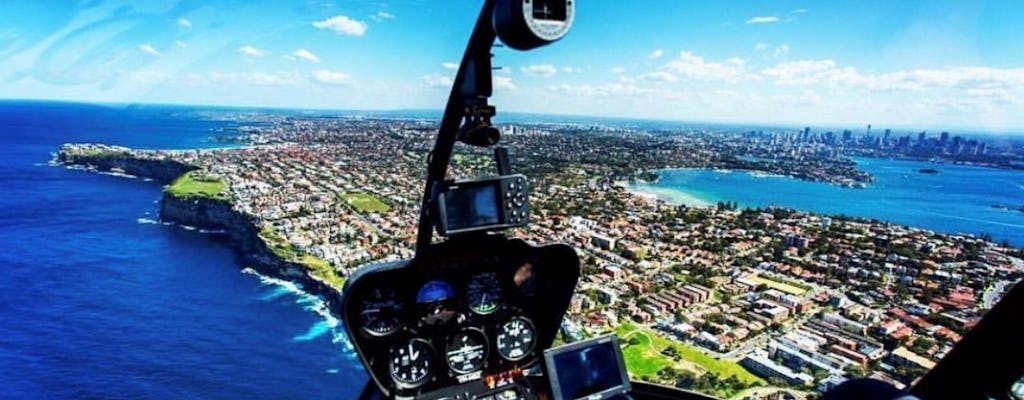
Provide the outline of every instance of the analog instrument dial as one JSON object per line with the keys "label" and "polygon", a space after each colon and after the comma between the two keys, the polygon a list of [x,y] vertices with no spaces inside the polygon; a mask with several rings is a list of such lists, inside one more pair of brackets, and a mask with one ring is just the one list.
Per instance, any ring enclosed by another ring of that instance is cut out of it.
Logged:
{"label": "analog instrument dial", "polygon": [[390,352],[389,369],[391,377],[399,388],[409,389],[418,387],[427,382],[432,375],[434,360],[433,348],[426,340],[415,338],[402,345],[393,347]]}
{"label": "analog instrument dial", "polygon": [[536,333],[533,324],[525,318],[521,317],[514,317],[506,322],[500,327],[496,340],[498,354],[504,359],[510,361],[517,361],[527,357],[534,350],[536,339]]}
{"label": "analog instrument dial", "polygon": [[468,283],[466,292],[469,308],[474,312],[478,314],[484,315],[492,313],[497,310],[501,299],[501,286],[496,273],[492,272],[485,272],[473,276]]}
{"label": "analog instrument dial", "polygon": [[483,368],[487,357],[488,346],[485,334],[480,330],[473,328],[469,328],[456,333],[449,338],[446,343],[446,359],[449,367],[455,372],[459,374],[465,374],[477,371]]}
{"label": "analog instrument dial", "polygon": [[373,336],[385,336],[390,334],[397,330],[400,323],[400,319],[404,306],[397,298],[396,291],[394,288],[374,288],[362,302],[362,307],[360,315],[363,331]]}

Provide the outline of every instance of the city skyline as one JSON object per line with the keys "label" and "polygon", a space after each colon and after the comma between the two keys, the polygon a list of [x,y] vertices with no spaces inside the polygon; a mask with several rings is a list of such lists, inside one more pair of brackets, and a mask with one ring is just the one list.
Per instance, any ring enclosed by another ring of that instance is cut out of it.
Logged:
{"label": "city skyline", "polygon": [[[1024,87],[1024,57],[1014,50],[1014,39],[1024,35],[1014,16],[1024,15],[1024,7],[1009,1],[883,4],[865,8],[856,3],[813,4],[791,1],[767,5],[746,1],[691,5],[646,1],[627,8],[601,2],[581,4],[575,28],[561,43],[528,54],[497,48],[495,64],[506,68],[495,73],[495,103],[504,111],[690,121],[803,125],[980,128],[1004,131],[1024,128],[1024,107],[1018,94]],[[15,98],[124,103],[160,103],[360,110],[435,109],[444,104],[466,36],[479,7],[476,3],[443,9],[421,1],[366,2],[354,1],[257,4],[214,3],[210,5],[92,2],[76,10],[45,3],[6,4],[4,15],[32,15],[40,18],[0,22],[0,73],[6,97]]]}

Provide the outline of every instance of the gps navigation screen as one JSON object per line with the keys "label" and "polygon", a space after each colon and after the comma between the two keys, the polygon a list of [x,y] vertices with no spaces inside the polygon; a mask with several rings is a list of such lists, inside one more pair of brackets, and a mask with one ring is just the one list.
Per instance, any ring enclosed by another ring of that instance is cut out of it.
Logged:
{"label": "gps navigation screen", "polygon": [[498,205],[497,187],[493,185],[484,185],[475,187],[463,187],[456,190],[452,190],[445,193],[445,207],[448,229],[453,230],[497,224],[500,220]]}
{"label": "gps navigation screen", "polygon": [[605,399],[615,395],[628,392],[630,387],[617,341],[612,336],[605,336],[551,351],[546,355],[554,400],[585,399]]}

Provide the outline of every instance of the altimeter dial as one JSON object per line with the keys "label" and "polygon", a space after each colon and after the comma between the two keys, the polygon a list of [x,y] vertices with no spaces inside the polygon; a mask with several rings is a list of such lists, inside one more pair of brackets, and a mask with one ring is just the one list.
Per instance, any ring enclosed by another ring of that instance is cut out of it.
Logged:
{"label": "altimeter dial", "polygon": [[527,357],[534,350],[536,339],[536,333],[533,324],[525,318],[521,317],[514,317],[502,325],[496,338],[496,345],[498,353],[503,359],[510,361],[518,361]]}
{"label": "altimeter dial", "polygon": [[432,375],[434,364],[434,352],[432,346],[425,340],[416,338],[409,340],[406,344],[393,347],[390,352],[389,369],[391,377],[399,388],[408,389],[419,387],[428,381]]}

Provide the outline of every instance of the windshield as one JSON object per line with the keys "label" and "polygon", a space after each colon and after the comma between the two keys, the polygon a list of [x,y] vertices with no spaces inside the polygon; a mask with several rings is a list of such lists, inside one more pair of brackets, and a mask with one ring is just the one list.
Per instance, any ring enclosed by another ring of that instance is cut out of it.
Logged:
{"label": "windshield", "polygon": [[[728,398],[817,395],[850,378],[871,377],[905,388],[934,366],[1021,277],[1024,261],[1024,55],[1024,3],[1012,1],[853,2],[645,1],[534,1],[530,14],[544,28],[573,26],[559,42],[530,52],[494,47],[492,117],[516,171],[529,177],[530,226],[508,232],[531,243],[571,243],[582,259],[582,274],[557,344],[615,332],[619,338],[630,378]],[[429,153],[481,1],[310,1],[256,2],[1,1],[0,9],[0,207],[0,369],[2,398],[356,398],[368,379],[329,300],[360,265],[413,257]],[[448,212],[466,226],[497,223],[501,191],[450,200]],[[460,145],[452,159],[450,177],[470,179],[495,172],[488,152]],[[384,292],[367,299],[367,334],[387,335],[402,308]],[[494,310],[497,300],[481,294],[479,310]]]}

